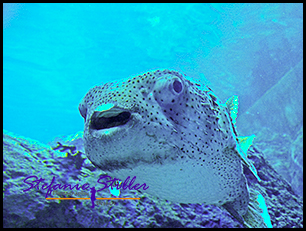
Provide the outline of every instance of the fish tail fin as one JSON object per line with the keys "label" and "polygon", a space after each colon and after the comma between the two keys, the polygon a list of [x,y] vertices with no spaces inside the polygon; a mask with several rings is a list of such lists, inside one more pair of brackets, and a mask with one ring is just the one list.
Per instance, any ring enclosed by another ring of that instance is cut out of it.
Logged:
{"label": "fish tail fin", "polygon": [[251,189],[250,190],[250,200],[248,210],[246,214],[243,217],[248,226],[256,228],[273,228],[270,217],[268,213],[267,206],[263,197],[257,190]]}

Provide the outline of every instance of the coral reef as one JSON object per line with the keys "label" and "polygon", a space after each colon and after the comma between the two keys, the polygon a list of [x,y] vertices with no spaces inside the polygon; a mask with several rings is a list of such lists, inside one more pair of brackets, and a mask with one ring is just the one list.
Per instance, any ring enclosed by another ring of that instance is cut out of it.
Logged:
{"label": "coral reef", "polygon": [[[127,200],[108,203],[91,208],[91,202],[87,200],[45,200],[46,190],[35,188],[25,192],[22,191],[30,186],[23,182],[26,177],[33,175],[44,178],[46,182],[50,182],[54,176],[57,183],[74,185],[87,183],[93,186],[97,185],[97,180],[104,172],[94,167],[88,160],[83,152],[81,132],[74,136],[59,138],[47,145],[38,142],[27,138],[19,137],[4,130],[3,140],[3,227],[7,228],[26,227],[30,228],[55,227],[67,227],[71,228],[78,227],[211,227],[244,227],[224,209],[212,205],[194,204],[181,204],[165,201],[136,190],[126,190],[121,192],[121,197],[140,197],[140,200]],[[248,179],[249,187],[260,190],[266,201],[273,227],[303,227],[303,202],[292,190],[290,185],[265,161],[261,153],[253,146],[248,154],[257,169],[262,182],[258,184],[249,170],[245,168],[245,173]],[[103,190],[98,197],[111,197],[108,190]]]}

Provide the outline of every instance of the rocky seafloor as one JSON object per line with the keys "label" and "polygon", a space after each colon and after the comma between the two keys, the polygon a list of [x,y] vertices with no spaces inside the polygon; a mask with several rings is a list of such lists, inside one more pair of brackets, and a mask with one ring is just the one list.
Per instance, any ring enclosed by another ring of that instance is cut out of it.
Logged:
{"label": "rocky seafloor", "polygon": [[[97,180],[100,175],[107,175],[103,171],[94,167],[86,157],[83,150],[82,139],[79,133],[74,136],[65,137],[56,139],[48,145],[4,131],[3,136],[3,227],[8,228],[26,227],[31,228],[37,227],[41,228],[108,227],[231,227],[244,227],[224,209],[213,205],[173,203],[136,190],[122,190],[120,197],[139,197],[141,200],[131,200],[117,201],[96,206],[92,209],[90,200],[45,200],[46,190],[42,190],[40,185],[39,189],[35,188],[25,192],[23,190],[29,187],[23,180],[30,175],[44,178],[46,183],[50,183],[55,175],[56,183],[76,185],[82,185],[86,183],[92,186],[97,185]],[[303,227],[303,200],[295,194],[287,181],[275,171],[263,157],[262,153],[253,145],[248,152],[249,157],[254,164],[262,181],[258,183],[247,169],[244,170],[250,186],[262,192],[266,202],[273,227]],[[102,197],[110,197],[110,191],[104,190],[97,196]],[[59,147],[56,151],[53,147]]]}

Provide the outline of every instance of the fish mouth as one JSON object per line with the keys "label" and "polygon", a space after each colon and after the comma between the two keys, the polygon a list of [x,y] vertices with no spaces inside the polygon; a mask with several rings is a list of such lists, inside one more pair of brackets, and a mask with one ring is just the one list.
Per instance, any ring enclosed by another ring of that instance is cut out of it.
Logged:
{"label": "fish mouth", "polygon": [[108,110],[96,111],[95,111],[91,117],[90,128],[95,130],[99,130],[112,128],[121,126],[127,124],[131,119],[131,112],[128,111],[124,109],[114,107]]}

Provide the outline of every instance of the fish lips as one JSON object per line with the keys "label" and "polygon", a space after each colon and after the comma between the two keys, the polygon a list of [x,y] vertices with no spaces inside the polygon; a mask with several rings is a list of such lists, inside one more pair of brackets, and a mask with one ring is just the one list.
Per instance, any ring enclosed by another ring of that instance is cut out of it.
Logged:
{"label": "fish lips", "polygon": [[108,110],[100,111],[95,111],[92,116],[91,118],[90,125],[90,129],[95,130],[100,130],[113,128],[122,126],[128,123],[132,118],[132,113],[126,109],[118,108],[115,107]]}

